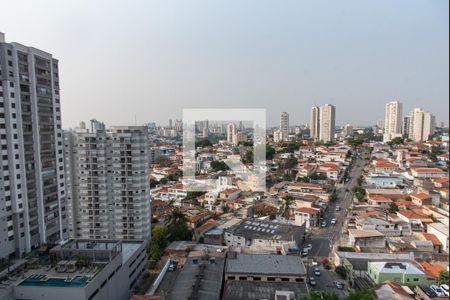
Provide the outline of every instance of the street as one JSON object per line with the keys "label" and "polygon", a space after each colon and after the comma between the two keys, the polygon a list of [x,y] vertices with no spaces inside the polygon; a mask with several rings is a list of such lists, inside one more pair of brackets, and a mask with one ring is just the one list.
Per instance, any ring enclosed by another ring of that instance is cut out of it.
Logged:
{"label": "street", "polygon": [[[354,162],[349,174],[349,181],[341,186],[336,191],[338,198],[335,202],[330,204],[324,215],[323,220],[327,222],[327,227],[323,228],[319,227],[312,230],[310,240],[305,242],[311,244],[312,248],[305,262],[308,272],[308,277],[315,277],[317,285],[312,289],[336,292],[342,300],[345,296],[343,291],[336,288],[333,282],[337,280],[344,282],[334,271],[329,271],[324,269],[321,263],[324,258],[328,258],[333,246],[342,236],[342,229],[347,213],[347,209],[351,206],[352,200],[351,188],[356,184],[358,178],[362,173],[365,163],[361,158],[356,158]],[[312,266],[312,260],[318,262],[317,266],[321,271],[321,276],[314,276],[314,266]],[[336,218],[336,224],[331,225],[331,218]],[[340,210],[336,211],[336,205],[340,205]]]}

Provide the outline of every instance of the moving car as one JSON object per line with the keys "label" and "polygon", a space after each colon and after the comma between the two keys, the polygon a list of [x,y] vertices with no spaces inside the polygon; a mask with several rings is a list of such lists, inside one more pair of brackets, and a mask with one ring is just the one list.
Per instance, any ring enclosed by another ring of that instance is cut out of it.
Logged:
{"label": "moving car", "polygon": [[340,211],[340,206],[337,205],[335,209],[336,211]]}
{"label": "moving car", "polygon": [[302,257],[308,256],[309,251],[307,249],[303,249],[302,253],[301,254]]}
{"label": "moving car", "polygon": [[344,283],[338,281],[334,281],[334,285],[335,285],[337,289],[343,289],[344,287]]}
{"label": "moving car", "polygon": [[336,224],[336,218],[335,218],[331,219],[330,225],[331,224],[332,225]]}
{"label": "moving car", "polygon": [[316,267],[315,269],[314,267],[314,273],[316,276],[320,276],[321,274],[320,269]]}
{"label": "moving car", "polygon": [[318,266],[318,262],[316,260],[312,260],[312,266]]}
{"label": "moving car", "polygon": [[311,286],[315,286],[316,284],[315,278],[314,277],[310,277],[309,282],[309,283]]}
{"label": "moving car", "polygon": [[324,220],[321,224],[321,227],[324,228],[327,226],[326,220],[325,222]]}

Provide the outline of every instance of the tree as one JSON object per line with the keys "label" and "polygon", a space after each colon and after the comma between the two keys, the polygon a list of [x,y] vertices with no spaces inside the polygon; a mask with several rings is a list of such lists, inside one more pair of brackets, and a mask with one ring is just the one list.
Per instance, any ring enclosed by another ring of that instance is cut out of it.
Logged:
{"label": "tree", "polygon": [[396,137],[394,138],[390,141],[386,143],[391,146],[394,145],[398,145],[403,144],[403,138],[401,137]]}
{"label": "tree", "polygon": [[310,295],[304,296],[302,294],[301,299],[310,300],[338,300],[339,298],[339,297],[335,292],[319,291],[311,290],[309,294]]}
{"label": "tree", "polygon": [[205,147],[209,147],[212,146],[212,142],[210,140],[206,139],[198,139],[200,140],[196,140],[195,144],[195,148],[201,147],[201,148]]}
{"label": "tree", "polygon": [[363,289],[359,290],[356,290],[352,292],[348,295],[346,299],[349,300],[375,300],[375,294],[373,290],[374,289]]}
{"label": "tree", "polygon": [[334,194],[331,194],[330,198],[331,202],[333,202],[337,200],[338,198],[337,194],[336,193],[332,193]]}
{"label": "tree", "polygon": [[362,200],[364,197],[366,193],[365,189],[358,185],[355,185],[352,189],[353,194],[355,195],[358,200]]}
{"label": "tree", "polygon": [[191,200],[195,199],[204,194],[205,194],[205,192],[195,191],[188,191],[187,193],[186,200]]}
{"label": "tree", "polygon": [[290,169],[296,166],[297,166],[298,161],[297,158],[296,158],[292,155],[288,158],[287,158],[284,164],[284,165],[286,169]]}
{"label": "tree", "polygon": [[363,176],[359,176],[357,180],[357,184],[358,186],[362,186],[364,180]]}
{"label": "tree", "polygon": [[268,145],[266,145],[266,150],[265,148],[266,154],[266,159],[268,160],[272,160],[274,155],[275,155],[275,150],[272,146]]}
{"label": "tree", "polygon": [[399,211],[399,210],[398,206],[393,203],[391,203],[388,210],[390,214],[391,213],[395,213]]}
{"label": "tree", "polygon": [[311,180],[325,180],[327,179],[327,175],[323,173],[319,172],[314,172],[308,176]]}
{"label": "tree", "polygon": [[253,163],[253,151],[251,150],[249,151],[247,151],[242,158],[243,159],[241,159],[244,164],[248,164]]}
{"label": "tree", "polygon": [[150,242],[149,249],[149,253],[151,257],[154,261],[158,261],[162,255],[163,251],[166,246],[167,242],[166,236],[168,231],[166,226],[164,225],[155,225],[152,229],[152,236]]}
{"label": "tree", "polygon": [[283,216],[288,217],[289,215],[290,206],[291,206],[294,201],[294,198],[290,195],[285,195],[287,196],[283,197],[283,201],[282,210]]}
{"label": "tree", "polygon": [[162,184],[167,184],[168,183],[168,179],[166,178],[162,178],[159,182]]}
{"label": "tree", "polygon": [[171,165],[171,161],[170,160],[167,156],[163,155],[161,155],[157,157],[156,156],[155,163],[156,164],[162,167],[167,167]]}
{"label": "tree", "polygon": [[182,176],[182,171],[180,170],[178,170],[173,173],[169,174],[167,178],[168,178],[169,181],[178,181],[181,176]]}
{"label": "tree", "polygon": [[252,147],[253,145],[253,141],[243,141],[238,144],[246,147]]}
{"label": "tree", "polygon": [[340,275],[342,278],[346,279],[347,275],[347,271],[346,271],[345,267],[341,266],[337,266],[335,269],[336,274]]}
{"label": "tree", "polygon": [[449,272],[445,270],[442,270],[439,274],[439,278],[438,280],[440,284],[447,284],[448,286],[449,282]]}
{"label": "tree", "polygon": [[186,222],[187,220],[186,216],[182,211],[178,210],[174,210],[167,218],[168,230],[170,236],[170,240],[172,241],[181,240],[192,240],[192,233],[189,229]]}
{"label": "tree", "polygon": [[221,171],[225,171],[230,169],[227,164],[223,161],[212,161],[210,165],[213,170],[214,171],[216,172]]}
{"label": "tree", "polygon": [[186,220],[186,215],[181,211],[177,209],[173,211],[169,214],[169,215],[166,222],[167,223],[169,227],[182,222],[185,223],[187,219]]}

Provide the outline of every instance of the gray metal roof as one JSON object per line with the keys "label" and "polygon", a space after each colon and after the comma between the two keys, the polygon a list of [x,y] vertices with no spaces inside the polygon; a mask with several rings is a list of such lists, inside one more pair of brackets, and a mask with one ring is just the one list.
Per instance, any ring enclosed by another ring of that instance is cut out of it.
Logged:
{"label": "gray metal roof", "polygon": [[225,271],[228,275],[232,273],[239,274],[255,274],[279,276],[283,275],[292,276],[306,276],[306,270],[304,265],[299,256],[270,255],[262,254],[255,254],[251,255],[245,254],[238,254],[236,259],[227,259]]}

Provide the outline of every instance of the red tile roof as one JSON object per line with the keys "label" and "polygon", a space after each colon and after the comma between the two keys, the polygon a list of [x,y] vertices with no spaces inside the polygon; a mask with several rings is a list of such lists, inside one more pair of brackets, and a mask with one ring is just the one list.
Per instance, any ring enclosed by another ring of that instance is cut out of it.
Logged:
{"label": "red tile roof", "polygon": [[433,234],[431,233],[422,233],[422,234],[426,240],[431,241],[433,244],[433,246],[437,246],[442,245],[438,238]]}
{"label": "red tile roof", "polygon": [[298,212],[304,213],[312,215],[319,214],[319,210],[314,209],[305,207],[301,207],[295,210]]}
{"label": "red tile roof", "polygon": [[416,193],[411,196],[413,197],[423,200],[431,198],[432,197],[428,194],[422,192],[420,193]]}
{"label": "red tile roof", "polygon": [[446,269],[443,266],[439,265],[433,265],[427,262],[422,262],[420,263],[423,268],[425,273],[429,276],[436,278],[438,278],[441,271]]}

